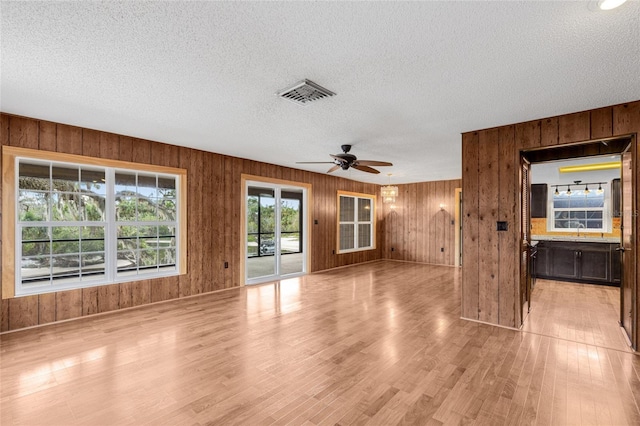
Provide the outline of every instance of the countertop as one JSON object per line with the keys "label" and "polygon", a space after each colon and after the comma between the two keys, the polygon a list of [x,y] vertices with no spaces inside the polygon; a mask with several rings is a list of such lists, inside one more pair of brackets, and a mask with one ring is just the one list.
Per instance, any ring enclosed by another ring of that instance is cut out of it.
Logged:
{"label": "countertop", "polygon": [[560,236],[538,235],[532,235],[532,241],[554,241],[577,242],[583,242],[606,243],[620,243],[622,238],[618,237],[609,237],[579,236]]}

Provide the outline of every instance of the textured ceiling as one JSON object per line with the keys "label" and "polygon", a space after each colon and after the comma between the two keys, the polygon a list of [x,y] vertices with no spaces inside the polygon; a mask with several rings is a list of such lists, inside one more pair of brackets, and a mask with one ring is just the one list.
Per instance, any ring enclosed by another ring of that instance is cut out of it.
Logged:
{"label": "textured ceiling", "polygon": [[[461,132],[582,110],[640,99],[640,2],[631,0],[615,11],[597,11],[594,2],[174,2],[1,2],[1,70],[0,107],[3,111],[324,173],[330,165],[296,165],[295,161],[330,161],[328,154],[340,152],[340,144],[353,144],[352,153],[364,160],[381,160],[394,162],[377,176],[355,171],[337,171],[337,175],[360,181],[386,183],[391,172],[393,184],[461,177]],[[302,107],[274,96],[278,91],[306,77],[338,94]]]}

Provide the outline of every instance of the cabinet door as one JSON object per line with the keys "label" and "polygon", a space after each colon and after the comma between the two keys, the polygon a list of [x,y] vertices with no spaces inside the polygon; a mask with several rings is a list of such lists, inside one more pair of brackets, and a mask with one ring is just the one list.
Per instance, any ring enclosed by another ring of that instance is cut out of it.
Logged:
{"label": "cabinet door", "polygon": [[550,276],[548,255],[549,249],[545,247],[538,247],[535,262],[535,277],[546,277]]}
{"label": "cabinet door", "polygon": [[581,250],[579,257],[580,263],[581,279],[592,281],[598,281],[607,282],[609,281],[610,261],[610,254],[609,250]]}
{"label": "cabinet door", "polygon": [[611,282],[616,284],[620,284],[621,282],[622,263],[621,262],[621,252],[615,249],[620,246],[617,244],[612,244],[611,247],[611,275],[610,273]]}
{"label": "cabinet door", "polygon": [[579,261],[578,256],[579,252],[573,249],[556,247],[551,250],[551,255],[553,259],[552,266],[552,276],[560,278],[566,278],[577,279],[579,276]]}
{"label": "cabinet door", "polygon": [[548,189],[547,184],[531,184],[531,218],[546,218],[547,214],[547,191]]}
{"label": "cabinet door", "polygon": [[613,217],[621,217],[621,180],[618,178],[612,180],[612,213]]}

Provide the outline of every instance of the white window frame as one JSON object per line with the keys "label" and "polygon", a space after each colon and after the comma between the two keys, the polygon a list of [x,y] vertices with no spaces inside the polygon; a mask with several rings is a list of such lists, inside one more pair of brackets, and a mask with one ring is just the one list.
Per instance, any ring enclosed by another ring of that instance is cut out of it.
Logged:
{"label": "white window frame", "polygon": [[[337,198],[337,246],[336,253],[340,254],[354,252],[372,250],[376,248],[376,195],[349,192],[345,191],[338,191]],[[340,201],[341,197],[345,197],[354,199],[354,221],[341,221]],[[341,249],[340,245],[341,237],[341,225],[353,225],[354,243],[353,248],[349,249]],[[359,221],[358,216],[358,210],[359,202],[363,199],[369,200],[371,208],[370,217],[370,221]],[[359,225],[368,224],[370,231],[370,245],[365,247],[359,247]]]}
{"label": "white window frame", "polygon": [[[604,195],[604,203],[603,207],[567,208],[554,208],[554,194],[557,186],[560,193],[563,185],[548,185],[547,216],[547,232],[578,232],[587,234],[590,233],[612,233],[611,190],[611,183],[603,185]],[[602,228],[555,228],[555,213],[563,211],[569,212],[574,211],[602,211]],[[584,189],[582,188],[577,188],[576,185],[570,185],[573,191]],[[597,189],[592,188],[589,190],[594,191]]]}
{"label": "white window frame", "polygon": [[[3,150],[3,212],[2,228],[4,236],[12,235],[12,238],[3,238],[3,298],[8,298],[135,281],[186,274],[186,170],[175,168],[101,159],[76,155],[49,152],[5,146]],[[175,187],[176,218],[171,221],[130,221],[125,224],[134,226],[163,225],[175,227],[175,269],[163,270],[160,266],[148,271],[137,269],[134,274],[117,274],[117,225],[123,223],[115,220],[115,176],[117,172],[175,178]],[[105,171],[106,194],[105,199],[105,221],[53,221],[51,217],[46,221],[19,221],[19,165],[21,161],[32,163],[57,166],[72,166],[88,169]],[[50,278],[41,285],[23,286],[21,273],[22,253],[22,227],[27,226],[39,226],[45,227],[60,226],[80,227],[85,226],[104,227],[105,274],[93,279],[82,280],[83,276],[58,280]]]}

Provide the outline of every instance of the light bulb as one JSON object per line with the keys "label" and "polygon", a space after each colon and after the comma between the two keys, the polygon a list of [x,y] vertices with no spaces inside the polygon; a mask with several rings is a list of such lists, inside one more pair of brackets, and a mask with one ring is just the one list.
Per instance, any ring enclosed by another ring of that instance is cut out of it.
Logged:
{"label": "light bulb", "polygon": [[601,0],[599,1],[598,2],[598,7],[602,10],[611,10],[616,8],[620,6],[626,2],[626,0]]}
{"label": "light bulb", "polygon": [[567,186],[567,195],[571,195],[571,190],[570,186]]}
{"label": "light bulb", "polygon": [[589,194],[590,192],[590,191],[587,185],[585,185],[585,189],[584,192],[585,194]]}

